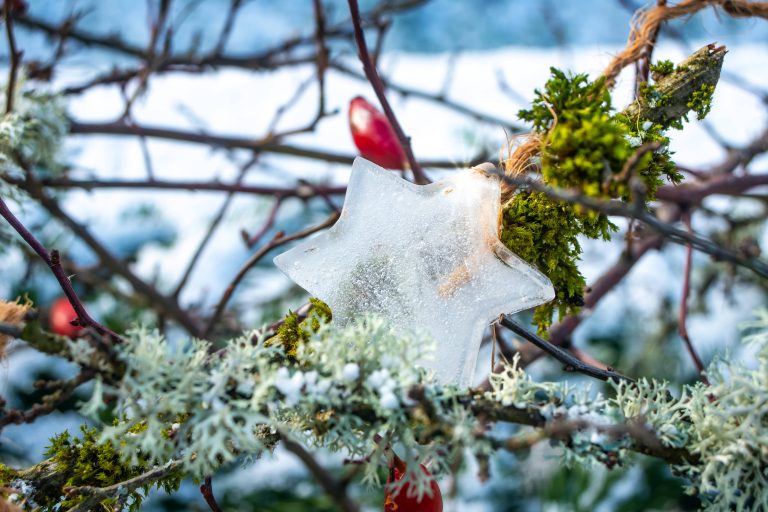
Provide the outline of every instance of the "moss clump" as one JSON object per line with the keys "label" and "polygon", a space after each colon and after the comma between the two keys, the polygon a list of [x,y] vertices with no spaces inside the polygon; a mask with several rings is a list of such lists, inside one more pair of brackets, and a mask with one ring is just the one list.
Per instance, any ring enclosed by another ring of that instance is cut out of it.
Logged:
{"label": "moss clump", "polygon": [[619,172],[633,150],[626,140],[626,129],[611,120],[611,100],[602,78],[590,83],[585,73],[569,77],[562,71],[552,68],[552,77],[546,84],[544,91],[537,91],[532,109],[519,112],[520,119],[532,122],[535,131],[543,135],[541,150],[541,171],[545,182],[550,185],[563,188],[578,187],[587,195],[597,197],[602,195],[602,184],[608,174]]}
{"label": "moss clump", "polygon": [[17,477],[17,472],[10,468],[4,464],[0,463],[0,487],[8,487],[11,482]]}
{"label": "moss clump", "polygon": [[[148,469],[140,466],[129,466],[123,463],[119,453],[110,443],[98,443],[98,431],[81,425],[82,438],[73,437],[66,431],[53,437],[45,453],[57,467],[57,473],[68,476],[56,493],[49,489],[45,494],[34,497],[44,511],[66,509],[74,506],[83,501],[84,497],[77,495],[68,495],[64,490],[69,487],[89,486],[104,487],[116,484],[140,475]],[[153,485],[160,487],[170,493],[178,489],[181,479],[179,475],[173,475],[155,483],[144,486],[130,494],[127,501],[130,511],[139,510],[143,499]],[[106,510],[117,500],[110,498],[101,503]]]}
{"label": "moss clump", "polygon": [[278,342],[283,346],[286,356],[290,359],[295,359],[297,354],[297,350],[300,343],[306,343],[312,334],[318,331],[322,325],[330,322],[332,318],[332,313],[328,305],[319,299],[315,298],[310,298],[310,308],[306,318],[301,321],[296,313],[290,311],[285,317],[282,325],[278,327],[276,336],[264,342],[268,345]]}
{"label": "moss clump", "polygon": [[692,111],[696,113],[698,120],[703,120],[710,111],[711,109],[711,101],[715,88],[713,85],[703,84],[699,90],[692,93],[687,105]]}
{"label": "moss clump", "polygon": [[[611,99],[603,78],[592,81],[584,74],[570,76],[552,67],[552,78],[547,82],[543,91],[537,90],[531,109],[521,111],[518,117],[531,123],[541,139],[541,174],[545,184],[559,188],[578,189],[583,195],[605,200],[612,199],[633,200],[630,178],[637,177],[644,186],[647,199],[652,199],[656,190],[666,179],[675,182],[681,179],[670,159],[669,153],[665,148],[647,152],[627,170],[625,165],[644,143],[658,141],[663,148],[669,141],[663,134],[664,126],[646,122],[631,122],[625,115],[612,111]],[[539,268],[554,283],[556,300],[537,309],[533,317],[542,336],[551,323],[554,310],[558,309],[560,317],[577,311],[583,302],[582,291],[586,283],[577,265],[582,250],[578,242],[579,236],[595,239],[608,239],[616,228],[605,215],[583,209],[575,205],[557,202],[539,193],[520,192],[504,206],[501,239],[511,250]],[[667,100],[653,85],[643,84],[644,101],[659,106]]]}
{"label": "moss clump", "polygon": [[575,313],[583,303],[582,292],[586,284],[583,276],[578,269],[577,263],[582,251],[577,235],[584,234],[592,238],[608,238],[615,227],[604,215],[577,212],[577,207],[569,203],[556,201],[539,192],[521,192],[504,208],[501,241],[525,260],[533,264],[552,280],[556,293],[554,301],[536,308],[533,321],[538,325],[539,335],[546,335],[546,328],[551,324],[554,311],[558,309],[560,318],[567,314]]}
{"label": "moss clump", "polygon": [[651,64],[650,71],[655,81],[658,77],[671,74],[675,69],[674,63],[669,60],[662,60],[655,63]]}

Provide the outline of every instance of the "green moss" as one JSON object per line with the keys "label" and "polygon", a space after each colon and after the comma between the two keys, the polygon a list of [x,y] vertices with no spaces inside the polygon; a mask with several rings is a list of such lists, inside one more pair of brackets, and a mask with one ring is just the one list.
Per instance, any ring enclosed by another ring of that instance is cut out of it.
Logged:
{"label": "green moss", "polygon": [[[543,91],[537,90],[532,108],[519,112],[520,118],[531,122],[535,131],[541,135],[541,176],[547,185],[560,188],[577,189],[584,195],[605,200],[612,199],[632,200],[631,177],[638,177],[646,188],[647,199],[653,199],[656,189],[667,179],[676,183],[680,177],[671,161],[663,126],[646,123],[632,123],[625,115],[612,111],[611,98],[602,78],[590,82],[585,74],[569,76],[555,68]],[[551,323],[554,311],[558,310],[560,317],[579,311],[585,281],[577,266],[582,251],[578,241],[578,236],[607,239],[616,228],[605,216],[592,211],[584,211],[577,206],[556,202],[541,194],[520,192],[504,207],[501,240],[513,251],[532,264],[550,278],[556,290],[556,300],[537,309],[533,317],[542,335]],[[643,83],[641,87],[641,100],[660,107],[667,100],[652,84]],[[624,172],[625,164],[644,143],[661,141],[662,149],[644,154],[633,166],[631,172]]]}
{"label": "green moss", "polygon": [[703,84],[698,91],[693,92],[687,103],[687,105],[692,111],[696,113],[698,120],[703,120],[710,111],[711,109],[711,102],[715,89],[716,88],[712,85]]}
{"label": "green moss", "polygon": [[655,80],[657,76],[662,76],[670,74],[674,71],[675,67],[673,62],[669,60],[662,60],[652,64],[651,63],[650,70],[653,75]]}
{"label": "green moss", "polygon": [[551,199],[543,193],[533,192],[524,192],[516,195],[504,208],[501,241],[522,258],[535,266],[551,279],[557,295],[553,301],[537,308],[533,316],[540,335],[546,335],[546,328],[551,324],[554,311],[558,310],[560,318],[567,314],[576,313],[583,302],[582,295],[586,282],[577,265],[582,250],[578,240],[579,235],[607,239],[616,228],[605,216],[589,212],[578,212],[575,205]]}
{"label": "green moss", "polygon": [[332,318],[332,313],[328,305],[319,299],[315,298],[310,298],[310,308],[306,318],[300,322],[296,313],[290,311],[285,317],[282,325],[278,327],[276,336],[267,340],[266,344],[270,344],[278,342],[283,346],[286,356],[290,359],[296,359],[298,344],[307,342],[312,334],[318,331],[322,325],[330,322]]}
{"label": "green moss", "polygon": [[[66,431],[53,437],[45,453],[57,466],[57,472],[68,477],[57,493],[48,491],[44,496],[35,496],[36,501],[42,505],[44,511],[64,509],[74,506],[83,500],[82,496],[65,494],[64,489],[68,487],[90,486],[104,487],[116,484],[137,476],[145,472],[147,468],[129,466],[123,463],[117,450],[109,443],[98,443],[98,431],[83,425],[81,428],[82,438],[73,437]],[[130,494],[128,502],[130,511],[139,510],[142,500],[153,484],[149,484]],[[173,475],[154,484],[170,492],[177,490],[181,479],[179,475]],[[101,503],[108,508],[115,500],[109,499]]]}
{"label": "green moss", "polygon": [[11,481],[12,481],[16,478],[17,472],[10,468],[4,464],[0,463],[0,487],[8,487]]}

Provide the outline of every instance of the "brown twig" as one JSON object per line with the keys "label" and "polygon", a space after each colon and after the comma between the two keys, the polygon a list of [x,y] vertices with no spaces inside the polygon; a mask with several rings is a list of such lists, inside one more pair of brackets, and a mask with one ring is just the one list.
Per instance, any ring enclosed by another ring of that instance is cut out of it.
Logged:
{"label": "brown twig", "polygon": [[242,280],[252,267],[256,265],[267,253],[273,249],[289,242],[303,238],[323,229],[330,227],[338,218],[338,214],[334,213],[330,217],[320,224],[310,227],[288,235],[278,232],[272,240],[263,246],[250,257],[237,273],[227,287],[221,297],[202,335],[203,338],[209,337],[214,327],[223,313],[235,290]]}
{"label": "brown twig", "polygon": [[200,487],[200,491],[204,499],[212,512],[222,512],[222,510],[218,504],[215,498],[212,487],[212,480],[210,476],[204,478],[204,483]]}
{"label": "brown twig", "polygon": [[199,329],[195,322],[179,305],[175,300],[162,294],[154,287],[136,275],[126,264],[115,257],[110,250],[106,247],[92,234],[88,228],[68,215],[55,200],[44,191],[42,186],[33,176],[29,169],[26,169],[28,179],[18,185],[24,190],[53,216],[58,219],[82,240],[98,257],[104,266],[126,279],[137,292],[147,298],[149,302],[173,318],[191,334],[198,334]]}
{"label": "brown twig", "polygon": [[[215,232],[223,220],[235,196],[235,191],[230,191],[217,212],[213,219],[210,223],[206,232],[197,247],[175,289],[172,296],[177,300],[193,271],[203,252],[212,238]],[[249,168],[256,163],[257,159],[255,156],[242,166],[236,180],[235,185],[240,185],[245,177]]]}
{"label": "brown twig", "polygon": [[32,423],[38,418],[51,413],[62,403],[71,397],[74,392],[80,385],[93,379],[96,373],[92,370],[88,369],[83,369],[78,375],[71,379],[63,381],[56,381],[49,384],[48,389],[53,391],[42,397],[39,403],[34,404],[27,411],[14,409],[3,411],[4,413],[0,418],[0,431],[6,426],[12,424]]}
{"label": "brown twig", "polygon": [[[128,126],[121,120],[103,123],[82,123],[71,119],[70,124],[70,133],[75,134],[104,134],[134,136],[142,135],[148,137],[202,144],[227,149],[247,149],[265,153],[281,154],[322,161],[351,165],[354,160],[354,155],[323,151],[269,141],[268,140],[256,141],[251,138],[230,136],[220,136],[168,128],[148,126]],[[422,161],[419,166],[430,168],[456,169],[462,166],[454,161]],[[470,166],[486,160],[485,154],[466,163]]]}
{"label": "brown twig", "polygon": [[337,480],[331,475],[329,471],[322,467],[312,454],[299,443],[290,438],[288,435],[280,433],[280,435],[284,448],[299,458],[312,475],[318,482],[329,497],[334,500],[337,506],[345,512],[357,512],[360,510],[359,505],[352,500],[348,495],[346,487],[343,483]]}
{"label": "brown twig", "polygon": [[0,214],[48,266],[61,287],[63,291],[76,313],[80,325],[91,327],[101,336],[108,336],[113,342],[122,342],[121,337],[96,321],[91,317],[77,295],[67,275],[62,267],[58,251],[54,250],[49,252],[10,210],[4,200],[0,197]]}
{"label": "brown twig", "polygon": [[627,381],[634,382],[634,380],[621,374],[610,368],[604,369],[592,366],[585,363],[570,353],[554,344],[530,332],[513,320],[510,315],[501,315],[498,320],[499,324],[508,329],[539,348],[545,351],[565,365],[565,370],[569,372],[574,372],[581,373],[588,376],[602,380]]}
{"label": "brown twig", "polygon": [[[90,191],[100,189],[118,189],[141,190],[148,189],[174,191],[208,191],[229,192],[268,196],[279,198],[296,197],[302,199],[309,199],[317,195],[322,196],[344,195],[347,191],[345,186],[301,185],[294,187],[272,187],[248,185],[236,182],[232,183],[223,183],[215,181],[186,181],[112,180],[90,179],[81,180],[65,178],[42,178],[39,183],[46,187],[56,189],[78,189]],[[24,180],[7,175],[0,175],[4,181],[14,185],[20,186],[24,184]]]}
{"label": "brown twig", "polygon": [[13,10],[12,3],[8,0],[3,0],[3,11],[5,22],[7,39],[9,47],[9,55],[10,61],[8,82],[6,92],[6,101],[5,110],[6,114],[13,111],[15,91],[17,82],[18,70],[20,64],[22,52],[17,50],[13,27]]}
{"label": "brown twig", "polygon": [[273,226],[277,217],[277,214],[283,201],[283,197],[277,197],[269,211],[265,220],[257,231],[252,236],[244,229],[240,231],[245,244],[249,249],[256,245],[260,240]]}
{"label": "brown twig", "polygon": [[359,8],[357,0],[348,0],[351,17],[354,28],[354,33],[359,57],[362,63],[365,74],[371,84],[385,114],[397,137],[414,177],[415,183],[424,184],[430,182],[424,173],[420,165],[416,160],[413,153],[409,137],[405,134],[386,97],[384,85],[370,57],[361,24]]}
{"label": "brown twig", "polygon": [[[686,327],[687,319],[689,294],[690,292],[690,278],[692,267],[692,260],[693,248],[691,244],[687,244],[686,249],[685,266],[683,274],[683,279],[682,292],[680,302],[678,328],[679,333],[684,342],[691,359],[699,374],[701,381],[707,385],[709,385],[704,366],[696,350],[691,341]],[[688,231],[692,233],[691,217],[690,210],[685,210],[682,215],[682,220]]]}
{"label": "brown twig", "polygon": [[[652,61],[652,56],[662,24],[660,24],[652,29],[645,46],[642,51],[640,59],[636,63],[636,71],[635,86],[634,90],[635,98],[639,98],[640,88],[641,84],[649,81],[651,61]],[[666,6],[668,0],[657,0],[657,6]]]}

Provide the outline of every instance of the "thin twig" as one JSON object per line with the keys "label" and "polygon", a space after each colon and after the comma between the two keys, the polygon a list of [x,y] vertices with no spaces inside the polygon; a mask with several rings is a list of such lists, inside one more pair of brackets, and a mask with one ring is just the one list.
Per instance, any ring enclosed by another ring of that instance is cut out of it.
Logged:
{"label": "thin twig", "polygon": [[328,227],[334,224],[338,218],[338,214],[334,213],[322,223],[288,235],[278,232],[272,240],[263,246],[250,257],[237,273],[227,287],[221,297],[202,335],[203,339],[209,337],[214,327],[218,321],[237,287],[248,272],[254,266],[271,250],[292,241],[303,238]]}
{"label": "thin twig", "polygon": [[602,380],[627,381],[634,382],[634,380],[619,373],[610,368],[606,369],[602,369],[586,364],[572,354],[542,338],[530,332],[513,320],[511,316],[507,315],[501,315],[498,320],[501,325],[514,332],[539,348],[545,351],[562,363],[566,365],[565,370],[571,372],[578,372]]}
{"label": "thin twig", "polygon": [[[639,97],[641,84],[649,81],[651,61],[652,61],[652,56],[660,30],[663,24],[660,24],[652,29],[647,42],[642,52],[640,59],[636,63],[636,69],[635,88],[634,92],[635,98]],[[657,0],[657,6],[663,7],[667,5],[667,0]]]}
{"label": "thin twig", "polygon": [[[699,374],[700,380],[707,385],[709,385],[704,366],[696,350],[691,341],[686,327],[687,319],[689,294],[690,292],[690,278],[692,267],[692,260],[693,246],[689,243],[686,247],[685,267],[683,274],[683,283],[679,313],[678,331],[684,342],[691,359]],[[682,215],[682,219],[684,224],[690,233],[692,233],[691,216],[690,211],[685,211]]]}
{"label": "thin twig", "polygon": [[202,495],[209,507],[212,512],[222,512],[222,510],[218,504],[215,498],[212,487],[212,480],[210,476],[204,478],[204,483],[200,487],[200,491]]}
{"label": "thin twig", "polygon": [[315,478],[329,497],[333,500],[340,509],[346,512],[358,512],[361,508],[348,496],[346,488],[343,484],[332,476],[329,471],[322,467],[312,454],[299,443],[290,438],[288,435],[280,433],[283,445],[288,451],[297,456]]}
{"label": "thin twig", "polygon": [[249,249],[256,245],[265,234],[271,229],[275,222],[281,205],[283,201],[283,197],[277,197],[270,209],[265,220],[260,228],[251,236],[245,229],[241,230],[241,235],[245,244]]}
{"label": "thin twig", "polygon": [[93,379],[96,373],[93,369],[84,369],[77,375],[73,379],[51,382],[49,388],[51,392],[39,399],[39,401],[26,410],[20,410],[14,409],[3,411],[4,414],[0,417],[0,432],[7,425],[15,424],[32,423],[38,418],[54,412],[58,406],[70,398],[74,392],[80,385]]}
{"label": "thin twig", "polygon": [[82,240],[99,258],[103,265],[116,274],[126,279],[136,291],[148,299],[148,301],[173,318],[191,334],[196,335],[199,329],[195,322],[179,305],[176,301],[169,297],[164,295],[154,287],[135,274],[125,263],[114,256],[111,251],[100,242],[87,227],[78,222],[66,213],[61,207],[58,202],[46,193],[41,185],[33,176],[29,169],[25,169],[27,173],[27,180],[18,185],[37,201],[54,217],[58,219]]}
{"label": "thin twig", "polygon": [[0,214],[48,266],[61,287],[63,291],[76,313],[79,325],[91,327],[101,336],[108,336],[113,342],[121,342],[123,338],[99,323],[91,317],[77,295],[67,275],[62,268],[58,251],[49,252],[10,210],[4,200],[0,197]]}
{"label": "thin twig", "polygon": [[[172,296],[177,300],[190,277],[203,252],[212,238],[215,232],[223,220],[235,196],[235,191],[230,191],[220,207],[217,213],[209,225],[208,229],[198,245],[174,291]],[[236,180],[235,185],[241,184],[249,168],[257,162],[257,157],[255,156],[242,166]]]}
{"label": "thin twig", "polygon": [[3,3],[3,11],[5,20],[7,41],[9,45],[10,60],[9,75],[6,93],[6,101],[5,110],[6,114],[13,111],[15,91],[16,87],[18,71],[22,53],[17,50],[13,27],[13,12],[12,2],[5,0]]}
{"label": "thin twig", "polygon": [[[39,183],[46,187],[57,189],[79,189],[83,190],[110,189],[125,189],[142,190],[147,189],[177,191],[209,191],[232,192],[257,195],[272,196],[279,198],[297,197],[301,199],[309,199],[315,196],[345,195],[346,191],[346,186],[336,186],[330,187],[322,185],[302,184],[296,187],[274,187],[247,185],[240,183],[223,183],[215,181],[185,181],[137,180],[133,181],[125,180],[111,180],[91,179],[81,180],[65,178],[42,178]],[[24,180],[7,175],[0,175],[2,179],[10,184],[20,186],[24,184]]]}
{"label": "thin twig", "polygon": [[416,183],[424,184],[429,182],[420,165],[416,160],[411,147],[410,138],[405,134],[394,113],[386,97],[384,85],[370,57],[365,40],[360,18],[359,6],[357,0],[348,0],[354,31],[356,44],[358,49],[358,55],[362,63],[365,74],[372,86],[386,116],[394,131],[405,154]]}
{"label": "thin twig", "polygon": [[[142,135],[148,137],[203,144],[218,148],[231,149],[247,149],[265,153],[283,154],[297,157],[349,165],[354,161],[355,155],[324,151],[274,142],[270,139],[260,140],[245,137],[227,136],[221,136],[161,127],[149,126],[128,126],[121,120],[103,123],[86,123],[70,120],[70,133],[75,134],[108,134],[113,135],[136,136]],[[428,168],[456,169],[463,166],[455,161],[439,160],[437,161],[423,161],[418,165]],[[487,159],[487,155],[480,155],[466,163],[470,167]]]}

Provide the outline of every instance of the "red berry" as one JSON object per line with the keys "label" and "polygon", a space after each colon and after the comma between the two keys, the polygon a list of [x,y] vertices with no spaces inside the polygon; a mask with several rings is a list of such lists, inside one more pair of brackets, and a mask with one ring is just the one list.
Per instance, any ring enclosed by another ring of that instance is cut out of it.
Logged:
{"label": "red berry", "polygon": [[353,141],[361,156],[385,168],[402,170],[406,158],[395,132],[384,114],[379,111],[362,97],[358,96],[351,100],[348,115]]}
{"label": "red berry", "polygon": [[[415,486],[412,482],[406,482],[401,488],[399,493],[393,496],[389,490],[385,490],[384,512],[442,512],[443,508],[441,492],[439,487],[435,479],[431,475],[424,465],[420,465],[421,469],[430,479],[430,483],[431,497],[426,493],[422,495],[421,500],[417,498]],[[395,481],[399,481],[406,473],[406,467],[403,461],[395,456],[394,461],[387,484],[391,484]]]}
{"label": "red berry", "polygon": [[82,329],[82,327],[73,325],[70,322],[78,318],[74,309],[66,297],[61,297],[52,304],[49,315],[49,329],[56,334],[69,337],[76,337]]}

